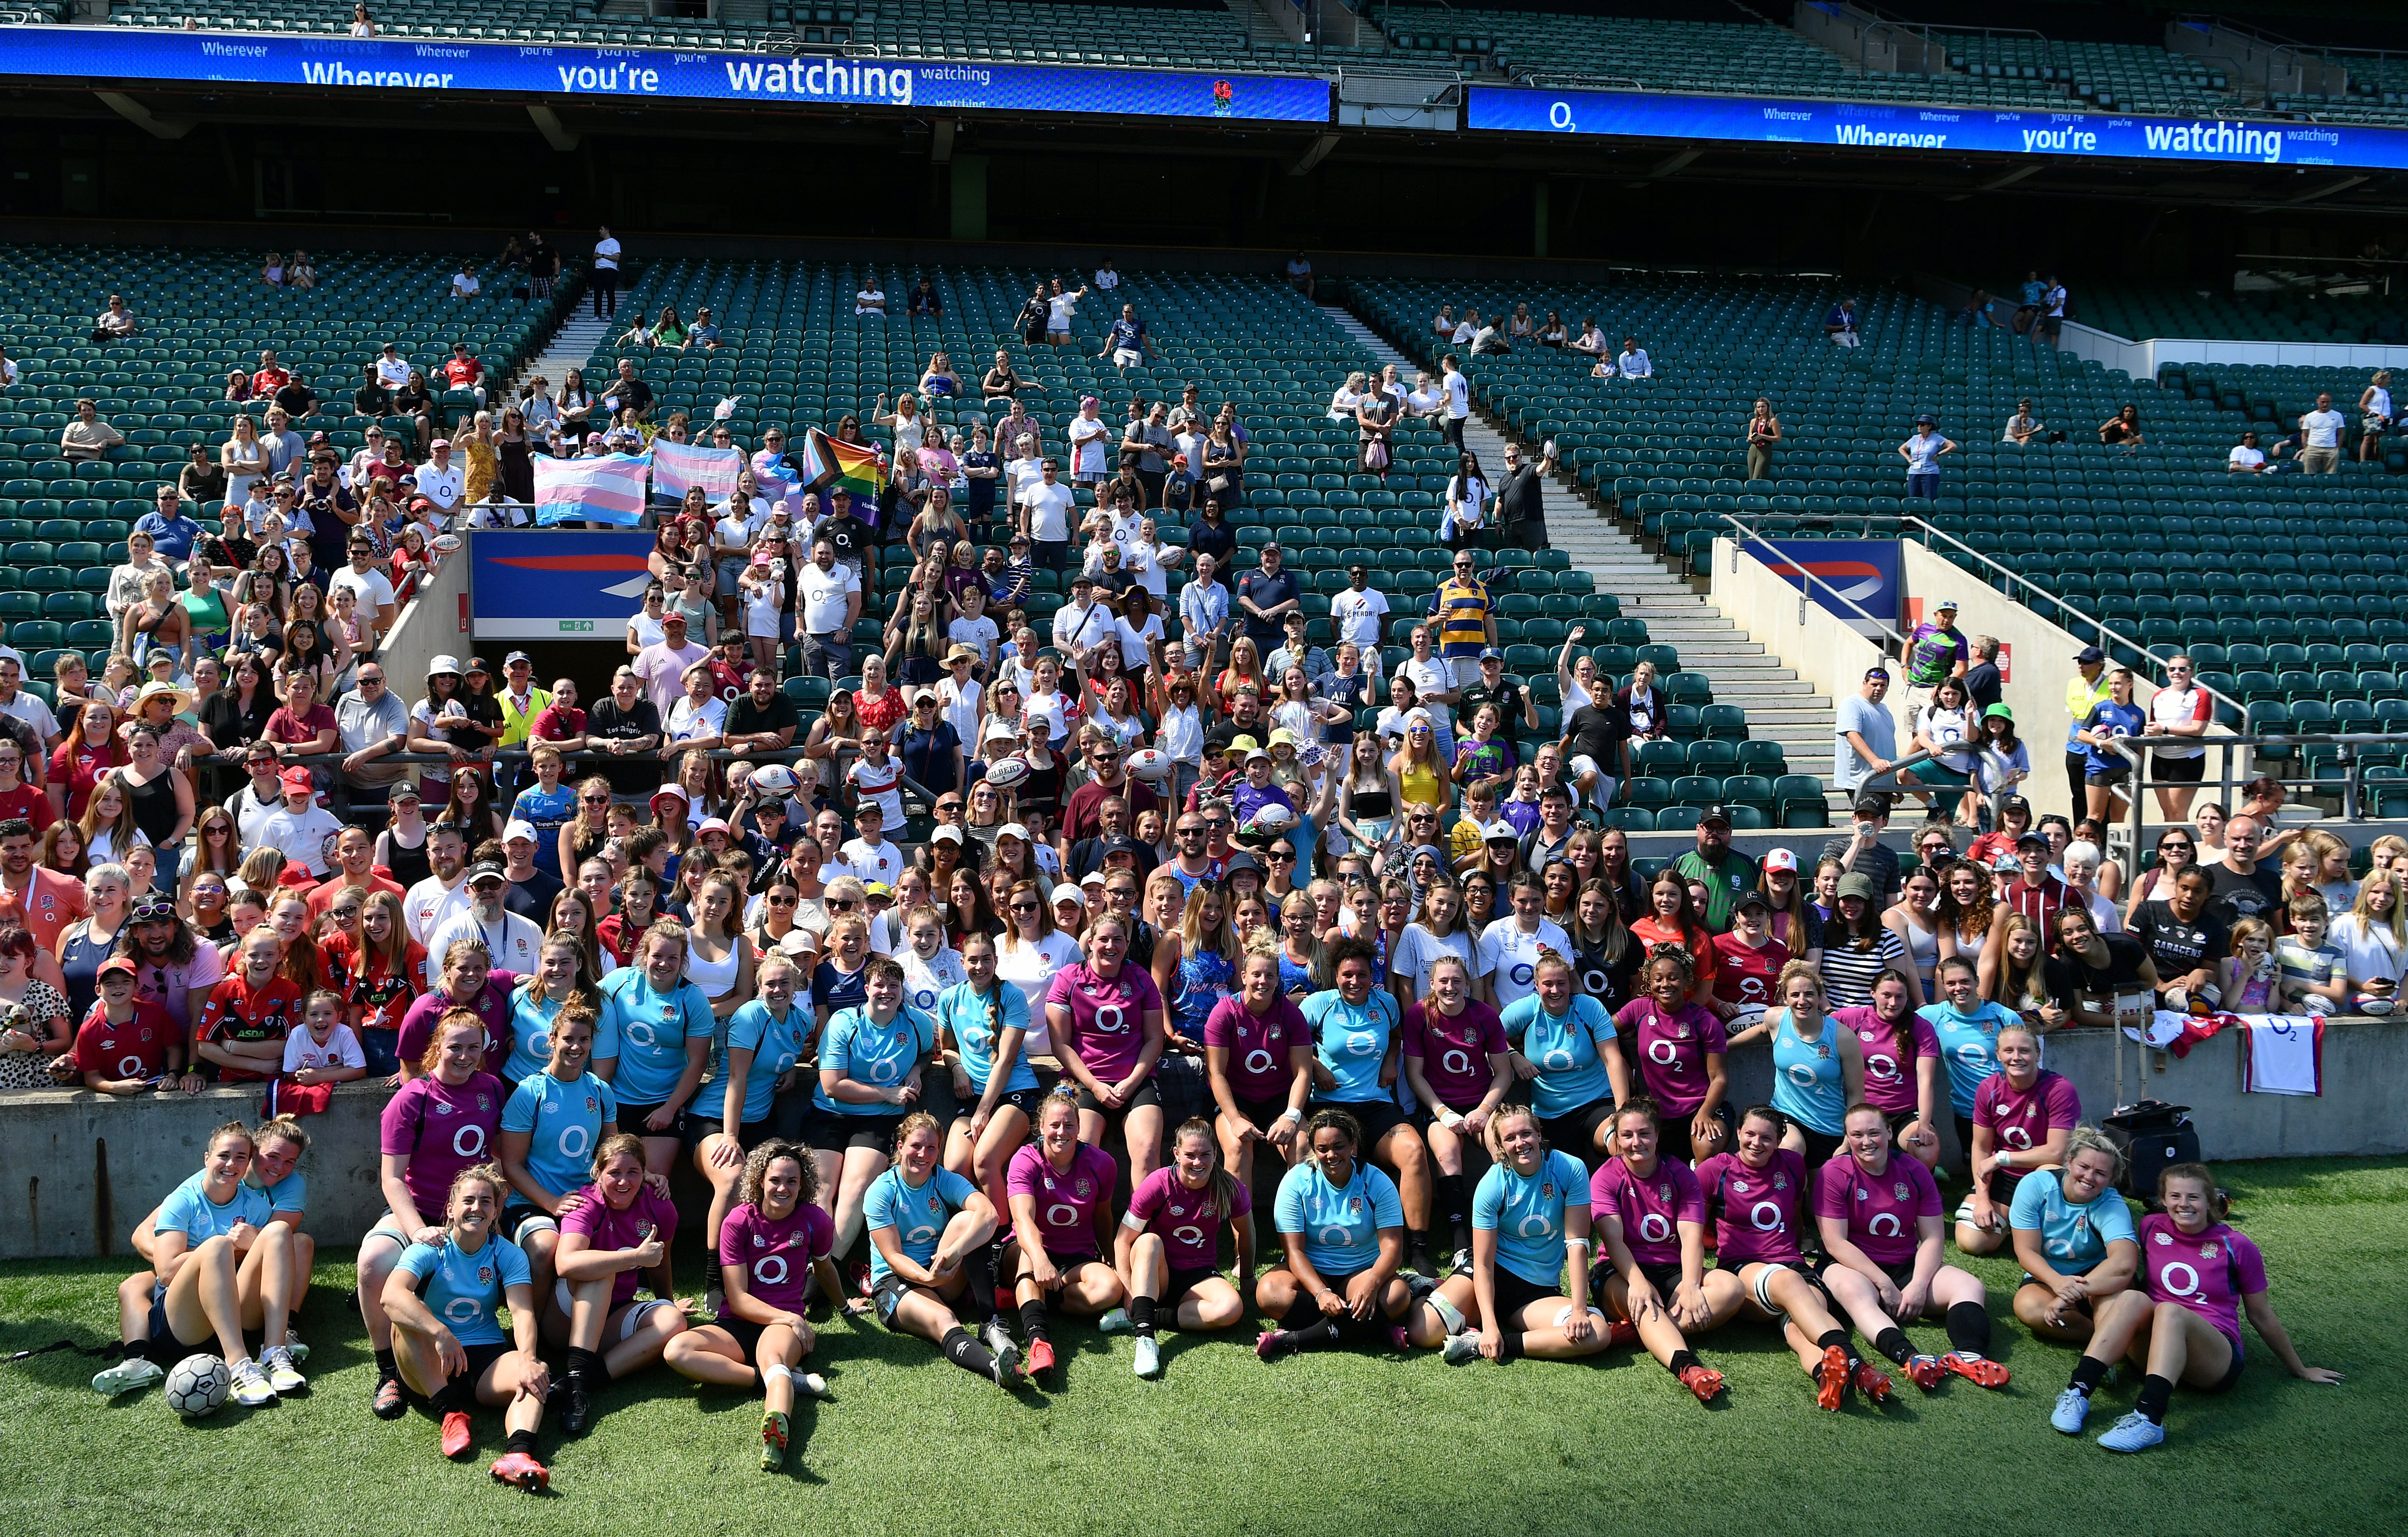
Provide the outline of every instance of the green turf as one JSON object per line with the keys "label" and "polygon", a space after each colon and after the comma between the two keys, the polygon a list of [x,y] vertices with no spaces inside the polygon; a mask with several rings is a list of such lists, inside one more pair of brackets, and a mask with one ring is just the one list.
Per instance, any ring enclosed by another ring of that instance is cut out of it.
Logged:
{"label": "green turf", "polygon": [[[2408,1160],[2226,1165],[2241,1224],[2268,1251],[2275,1304],[2307,1359],[2348,1372],[2342,1387],[2317,1388],[2285,1376],[2252,1335],[2250,1371],[2229,1399],[2175,1398],[2166,1448],[2123,1458],[2050,1431],[2044,1418],[2074,1356],[2028,1338],[2006,1311],[2011,1264],[1978,1260],[2014,1384],[1995,1394],[1958,1380],[1890,1411],[1826,1415],[1771,1330],[1742,1326],[1702,1342],[1701,1354],[1731,1379],[1726,1405],[1702,1409],[1655,1364],[1617,1349],[1598,1363],[1446,1367],[1430,1352],[1408,1359],[1322,1355],[1262,1366],[1239,1338],[1165,1336],[1165,1378],[1135,1380],[1126,1339],[1056,1326],[1068,1364],[1057,1387],[1010,1398],[868,1323],[829,1325],[816,1359],[837,1396],[798,1416],[799,1472],[757,1472],[754,1401],[652,1371],[605,1394],[597,1428],[580,1444],[544,1441],[557,1493],[537,1501],[493,1485],[482,1470],[501,1444],[498,1415],[480,1415],[477,1460],[447,1466],[423,1414],[386,1425],[366,1413],[372,1374],[361,1329],[340,1305],[348,1266],[329,1255],[300,1325],[313,1347],[310,1397],[187,1426],[152,1391],[107,1403],[85,1386],[94,1363],[59,1353],[0,1371],[0,1530],[18,1533],[351,1532],[872,1533],[966,1532],[1479,1533],[1657,1531],[2172,1532],[2316,1532],[2369,1527],[2408,1496],[2397,1430],[2408,1412],[2400,1256],[2408,1251]],[[0,1281],[0,1348],[108,1337],[117,1263],[22,1262]],[[2128,1407],[2134,1378],[2104,1390],[2093,1434]],[[1929,1348],[1945,1348],[1937,1327],[1913,1331]]]}

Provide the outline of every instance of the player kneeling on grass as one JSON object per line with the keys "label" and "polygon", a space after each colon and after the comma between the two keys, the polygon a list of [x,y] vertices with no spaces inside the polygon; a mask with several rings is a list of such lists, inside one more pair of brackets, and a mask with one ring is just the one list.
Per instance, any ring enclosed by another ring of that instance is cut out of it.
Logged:
{"label": "player kneeling on grass", "polygon": [[[1171,1136],[1171,1164],[1148,1175],[1135,1189],[1114,1239],[1114,1265],[1129,1296],[1129,1306],[1104,1314],[1097,1327],[1106,1333],[1129,1329],[1136,1334],[1133,1370],[1140,1377],[1154,1377],[1161,1371],[1155,1319],[1166,1305],[1178,1329],[1191,1331],[1226,1329],[1240,1321],[1253,1283],[1255,1259],[1250,1194],[1221,1164],[1214,1124],[1199,1115],[1183,1122]],[[1226,1227],[1237,1257],[1238,1282],[1234,1285],[1216,1269],[1218,1237]]]}
{"label": "player kneeling on grass", "polygon": [[2129,1211],[2114,1184],[2123,1163],[2119,1150],[2097,1128],[2077,1126],[2069,1133],[2063,1168],[2032,1172],[2018,1182],[2011,1207],[2013,1251],[2027,1273],[2013,1300],[2016,1314],[2039,1338],[2076,1345],[2090,1339],[2097,1308],[2129,1286],[2137,1271],[2139,1249]]}
{"label": "player kneeling on grass", "polygon": [[[938,1343],[948,1360],[1009,1390],[1022,1385],[1017,1348],[993,1310],[996,1283],[993,1244],[998,1218],[994,1206],[967,1178],[939,1167],[944,1135],[933,1114],[915,1110],[904,1115],[896,1128],[892,1164],[870,1184],[863,1202],[871,1246],[872,1303],[882,1322],[893,1332],[917,1335]],[[985,1343],[972,1336],[969,1326],[984,1322]]]}
{"label": "player kneeling on grass", "polygon": [[1708,1214],[1717,1225],[1717,1267],[1703,1277],[1705,1294],[1718,1324],[1739,1314],[1783,1323],[1784,1339],[1817,1386],[1817,1405],[1836,1413],[1852,1385],[1878,1405],[1886,1405],[1893,1388],[1890,1377],[1862,1359],[1851,1343],[1849,1332],[1829,1312],[1829,1300],[1800,1251],[1797,1234],[1807,1186],[1804,1156],[1781,1145],[1788,1128],[1785,1115],[1762,1104],[1742,1114],[1734,1150],[1709,1157],[1697,1168]]}
{"label": "player kneeling on grass", "polygon": [[[817,1397],[826,1392],[823,1378],[799,1370],[810,1353],[815,1334],[804,1316],[813,1278],[829,1300],[841,1299],[841,1282],[829,1257],[834,1220],[815,1203],[819,1181],[808,1149],[783,1140],[770,1140],[747,1156],[737,1190],[738,1204],[722,1224],[718,1247],[724,1296],[717,1320],[690,1329],[670,1340],[664,1356],[671,1369],[698,1382],[746,1388],[761,1383],[767,1404],[761,1429],[763,1471],[777,1471],[784,1462],[796,1388]],[[848,1300],[848,1314],[864,1306]]]}
{"label": "player kneeling on grass", "polygon": [[[129,1278],[118,1290],[123,1358],[93,1377],[94,1390],[112,1396],[162,1381],[173,1360],[214,1343],[230,1369],[232,1397],[246,1407],[260,1407],[306,1386],[284,1343],[293,1286],[290,1228],[274,1220],[268,1195],[243,1183],[256,1151],[251,1129],[236,1121],[212,1132],[202,1167],[163,1202],[153,1223],[152,1269]],[[260,1360],[252,1359],[243,1336],[246,1327],[262,1330],[265,1341]]]}
{"label": "player kneeling on grass", "polygon": [[1471,1273],[1452,1275],[1422,1300],[1418,1312],[1444,1326],[1444,1359],[1456,1364],[1481,1357],[1501,1365],[1526,1356],[1546,1359],[1566,1359],[1595,1354],[1611,1343],[1613,1333],[1602,1313],[1588,1305],[1591,1248],[1591,1206],[1587,1171],[1578,1158],[1544,1145],[1538,1113],[1526,1104],[1500,1106],[1488,1120],[1484,1135],[1492,1162],[1471,1196]]}
{"label": "player kneeling on grass", "polygon": [[[1985,1387],[1999,1388],[2009,1381],[2007,1368],[1986,1357],[1991,1334],[1984,1285],[1968,1271],[1943,1263],[1944,1229],[1937,1186],[1929,1171],[1916,1158],[1892,1156],[1887,1119],[1877,1107],[1858,1101],[1844,1113],[1842,1149],[1825,1165],[1816,1181],[1815,1210],[1827,1258],[1821,1276],[1828,1290],[1875,1348],[1903,1368],[1917,1386],[1929,1392],[1952,1371]],[[1943,1316],[1952,1349],[1942,1356],[1915,1352],[1900,1324],[1934,1315]]]}
{"label": "player kneeling on grass", "polygon": [[2338,1384],[2343,1373],[2304,1364],[2267,1299],[2268,1283],[2261,1253],[2254,1243],[2224,1223],[2226,1203],[2205,1165],[2187,1163],[2169,1167],[2159,1176],[2158,1196],[2164,1211],[2145,1215],[2138,1228],[2142,1285],[2100,1301],[2090,1343],[2051,1416],[2051,1426],[2070,1435],[2081,1430],[2093,1393],[2119,1356],[2145,1363],[2146,1372],[2133,1412],[2121,1418],[2098,1443],[2110,1451],[2139,1452],[2160,1444],[2166,1438],[2162,1421],[2176,1385],[2197,1393],[2224,1393],[2238,1382],[2244,1361],[2238,1317],[2243,1313],[2290,1374],[2315,1384]]}
{"label": "player kneeling on grass", "polygon": [[1702,1402],[1709,1402],[1724,1389],[1724,1375],[1701,1364],[1687,1346],[1686,1334],[1710,1329],[1717,1321],[1703,1285],[1703,1201],[1696,1175],[1686,1164],[1659,1156],[1656,1104],[1646,1096],[1635,1096],[1614,1111],[1610,1124],[1613,1156],[1590,1178],[1590,1194],[1611,1268],[1600,1279],[1599,1293],[1614,1314],[1634,1325],[1640,1343]]}
{"label": "player kneeling on grass", "polygon": [[[472,1446],[469,1411],[475,1403],[504,1406],[508,1445],[490,1469],[494,1477],[534,1493],[548,1487],[549,1472],[534,1453],[552,1378],[538,1352],[538,1314],[528,1259],[522,1249],[495,1230],[509,1186],[498,1166],[484,1164],[463,1169],[453,1177],[438,1238],[411,1243],[397,1262],[381,1298],[402,1381],[441,1416],[441,1455],[456,1459]],[[506,1336],[498,1315],[505,1300],[510,1309],[512,1332]]]}
{"label": "player kneeling on grass", "polygon": [[[1257,1304],[1281,1326],[1258,1335],[1255,1353],[1267,1362],[1298,1351],[1335,1348],[1343,1343],[1380,1343],[1401,1350],[1410,1342],[1402,1321],[1412,1302],[1406,1283],[1398,1276],[1404,1254],[1404,1210],[1396,1183],[1360,1156],[1361,1134],[1354,1116],[1340,1109],[1322,1109],[1307,1124],[1308,1158],[1283,1175],[1275,1202],[1274,1221],[1285,1245],[1287,1267],[1266,1273],[1257,1288]],[[1358,953],[1348,959],[1368,977],[1368,967]]]}
{"label": "player kneeling on grass", "polygon": [[[543,1334],[566,1347],[559,1417],[564,1433],[581,1436],[593,1419],[592,1392],[659,1359],[670,1341],[688,1327],[685,1314],[675,1299],[668,1251],[678,1222],[675,1206],[647,1180],[643,1139],[622,1131],[600,1142],[592,1168],[593,1182],[564,1203],[553,1262],[557,1278],[543,1314]],[[654,1293],[652,1300],[636,1300],[639,1280]]]}

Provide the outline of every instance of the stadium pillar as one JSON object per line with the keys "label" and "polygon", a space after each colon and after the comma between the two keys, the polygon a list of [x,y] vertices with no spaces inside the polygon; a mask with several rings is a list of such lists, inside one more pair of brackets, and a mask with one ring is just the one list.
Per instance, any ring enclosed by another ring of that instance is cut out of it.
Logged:
{"label": "stadium pillar", "polygon": [[1533,202],[1532,255],[1543,259],[1549,255],[1550,181],[1542,178],[1535,183]]}
{"label": "stadium pillar", "polygon": [[983,155],[954,155],[950,164],[951,237],[956,240],[985,240],[988,228],[988,157]]}

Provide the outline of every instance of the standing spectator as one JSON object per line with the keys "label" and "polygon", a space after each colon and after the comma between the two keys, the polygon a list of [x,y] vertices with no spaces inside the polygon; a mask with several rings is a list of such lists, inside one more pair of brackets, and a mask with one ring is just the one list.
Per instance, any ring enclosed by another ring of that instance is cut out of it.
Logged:
{"label": "standing spectator", "polygon": [[2133,701],[2134,677],[2129,668],[2119,665],[2107,670],[2110,697],[2094,704],[2075,736],[2086,747],[2086,791],[2088,816],[2100,819],[2120,818],[2129,800],[2130,762],[2112,744],[2117,740],[2144,734],[2149,718]]}
{"label": "standing spectator", "polygon": [[1908,639],[1903,662],[1908,687],[1906,703],[1910,716],[1919,707],[1918,695],[1928,696],[1944,679],[1965,676],[1969,664],[1970,649],[1965,636],[1956,626],[1956,600],[1949,599],[1941,601],[1933,611],[1933,618],[1916,625]]}
{"label": "standing spectator", "polygon": [[1827,316],[1823,328],[1827,335],[1835,345],[1847,349],[1855,349],[1860,345],[1855,298],[1842,298]]}
{"label": "standing spectator", "polygon": [[837,565],[833,543],[824,538],[814,540],[811,560],[798,572],[798,626],[802,631],[803,674],[835,680],[851,673],[851,631],[863,608],[862,580],[855,570]]}
{"label": "standing spectator", "polygon": [[2337,473],[2341,453],[2341,438],[2345,424],[2343,414],[2333,409],[2329,393],[2319,392],[2315,409],[2298,418],[2303,445],[2300,451],[2301,467],[2305,473],[2327,474]]}
{"label": "standing spectator", "polygon": [[622,247],[606,226],[601,226],[594,251],[592,280],[595,318],[607,320],[614,318]]}
{"label": "standing spectator", "polygon": [[1932,500],[1939,496],[1940,472],[1939,458],[1956,450],[1957,445],[1937,432],[1935,419],[1927,413],[1916,418],[1914,435],[1899,446],[1899,452],[1907,463],[1908,497]]}
{"label": "standing spectator", "polygon": [[1105,351],[1096,354],[1099,358],[1109,356],[1117,368],[1125,372],[1127,367],[1141,366],[1154,352],[1148,338],[1146,326],[1138,317],[1133,304],[1124,304],[1118,318],[1111,324]]}
{"label": "standing spectator", "polygon": [[1730,847],[1731,827],[1726,808],[1718,804],[1707,808],[1695,830],[1695,848],[1680,855],[1671,866],[1685,881],[1706,889],[1705,925],[1715,934],[1727,932],[1741,896],[1756,888],[1760,873],[1755,860]]}
{"label": "standing spectator", "polygon": [[2393,403],[2389,389],[2390,372],[2386,369],[2375,371],[2358,406],[2361,415],[2361,434],[2358,454],[2359,462],[2368,462],[2380,452],[2382,436],[2390,429],[2394,423]]}
{"label": "standing spectator", "polygon": [[1902,863],[1897,853],[1881,842],[1888,827],[1891,812],[1890,797],[1870,793],[1854,801],[1851,836],[1828,840],[1820,854],[1818,863],[1836,863],[1842,875],[1861,875],[1870,882],[1877,911],[1887,907],[1899,884]]}
{"label": "standing spectator", "polygon": [[1549,548],[1543,505],[1544,479],[1557,470],[1555,439],[1545,439],[1541,459],[1536,465],[1526,462],[1520,445],[1508,442],[1504,456],[1504,478],[1495,494],[1495,521],[1508,547],[1536,551]]}
{"label": "standing spectator", "polygon": [[1444,398],[1443,430],[1447,442],[1460,454],[1465,453],[1464,424],[1470,413],[1469,381],[1462,372],[1458,356],[1449,352],[1441,360],[1441,387]]}
{"label": "standing spectator", "polygon": [[689,639],[687,615],[676,608],[666,610],[660,620],[664,639],[640,651],[629,665],[638,678],[646,682],[648,696],[666,722],[673,708],[685,694],[684,674],[696,664],[710,661],[710,649]]}
{"label": "standing spectator", "polygon": [[2076,654],[2077,677],[2069,681],[2066,691],[2066,707],[2070,721],[2066,740],[2064,760],[2071,807],[2078,811],[2087,805],[2086,780],[2089,754],[2078,735],[2094,706],[2113,697],[2105,678],[2105,653],[2093,645]]}
{"label": "standing spectator", "polygon": [[2058,344],[2069,304],[2068,291],[2053,273],[2047,280],[2047,286],[2042,301],[2042,313],[2035,335],[2044,340],[2053,348]]}
{"label": "standing spectator", "polygon": [[2201,742],[2212,716],[2212,700],[2207,691],[2195,682],[2193,662],[2187,654],[2166,659],[2167,685],[2157,690],[2149,703],[2149,719],[2143,734],[2152,740],[2149,764],[2161,813],[2167,823],[2186,823],[2197,785],[2203,781],[2206,754]]}
{"label": "standing spectator", "polygon": [[1301,608],[1301,589],[1295,575],[1283,568],[1283,553],[1277,542],[1266,542],[1261,551],[1258,567],[1240,578],[1234,593],[1242,616],[1243,633],[1255,643],[1259,654],[1267,655],[1281,644],[1283,635],[1283,617],[1288,611]]}
{"label": "standing spectator", "polygon": [[1971,663],[1962,674],[1976,719],[1984,717],[1990,707],[2001,702],[2003,681],[1998,661],[2002,643],[1995,637],[1984,635],[1973,638],[1971,647]]}
{"label": "standing spectator", "polygon": [[383,664],[370,659],[358,665],[354,689],[339,697],[334,711],[344,757],[339,779],[351,805],[378,805],[386,802],[393,786],[409,772],[406,766],[377,761],[407,750],[409,715],[400,697],[387,687]]}
{"label": "standing spectator", "polygon": [[1350,566],[1348,572],[1350,586],[1330,597],[1330,613],[1336,643],[1353,642],[1364,654],[1376,655],[1391,607],[1383,594],[1369,586],[1369,569],[1358,562]]}
{"label": "standing spectator", "polygon": [[1747,478],[1752,481],[1770,479],[1773,458],[1773,446],[1783,438],[1782,426],[1768,398],[1759,398],[1755,402],[1754,412],[1746,427],[1747,463]]}
{"label": "standing spectator", "polygon": [[1039,569],[1060,571],[1067,568],[1074,497],[1070,488],[1059,482],[1059,464],[1050,456],[1041,462],[1039,481],[1016,490],[1014,496],[1020,510],[1018,520],[1019,530],[1030,539],[1035,562]]}
{"label": "standing spectator", "polygon": [[1475,577],[1475,560],[1469,552],[1458,551],[1454,557],[1452,574],[1434,593],[1427,611],[1435,626],[1439,653],[1448,666],[1455,688],[1468,687],[1478,679],[1481,654],[1497,644],[1495,608],[1487,588]]}
{"label": "standing spectator", "polygon": [[[1837,712],[1833,782],[1841,791],[1853,793],[1870,777],[1887,770],[1897,754],[1896,722],[1884,703],[1892,678],[1885,666],[1877,664],[1865,672],[1858,696],[1840,701]],[[1899,775],[1901,782],[1911,782],[1911,773]]]}

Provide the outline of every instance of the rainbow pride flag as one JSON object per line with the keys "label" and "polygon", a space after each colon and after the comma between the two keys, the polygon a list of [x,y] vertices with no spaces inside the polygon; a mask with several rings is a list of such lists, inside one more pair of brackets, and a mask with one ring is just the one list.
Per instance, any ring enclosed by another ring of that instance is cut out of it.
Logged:
{"label": "rainbow pride flag", "polygon": [[883,487],[885,477],[884,466],[876,452],[867,446],[839,443],[816,427],[805,433],[800,453],[793,457],[801,474],[805,490],[845,490],[857,499],[866,498],[874,503]]}

